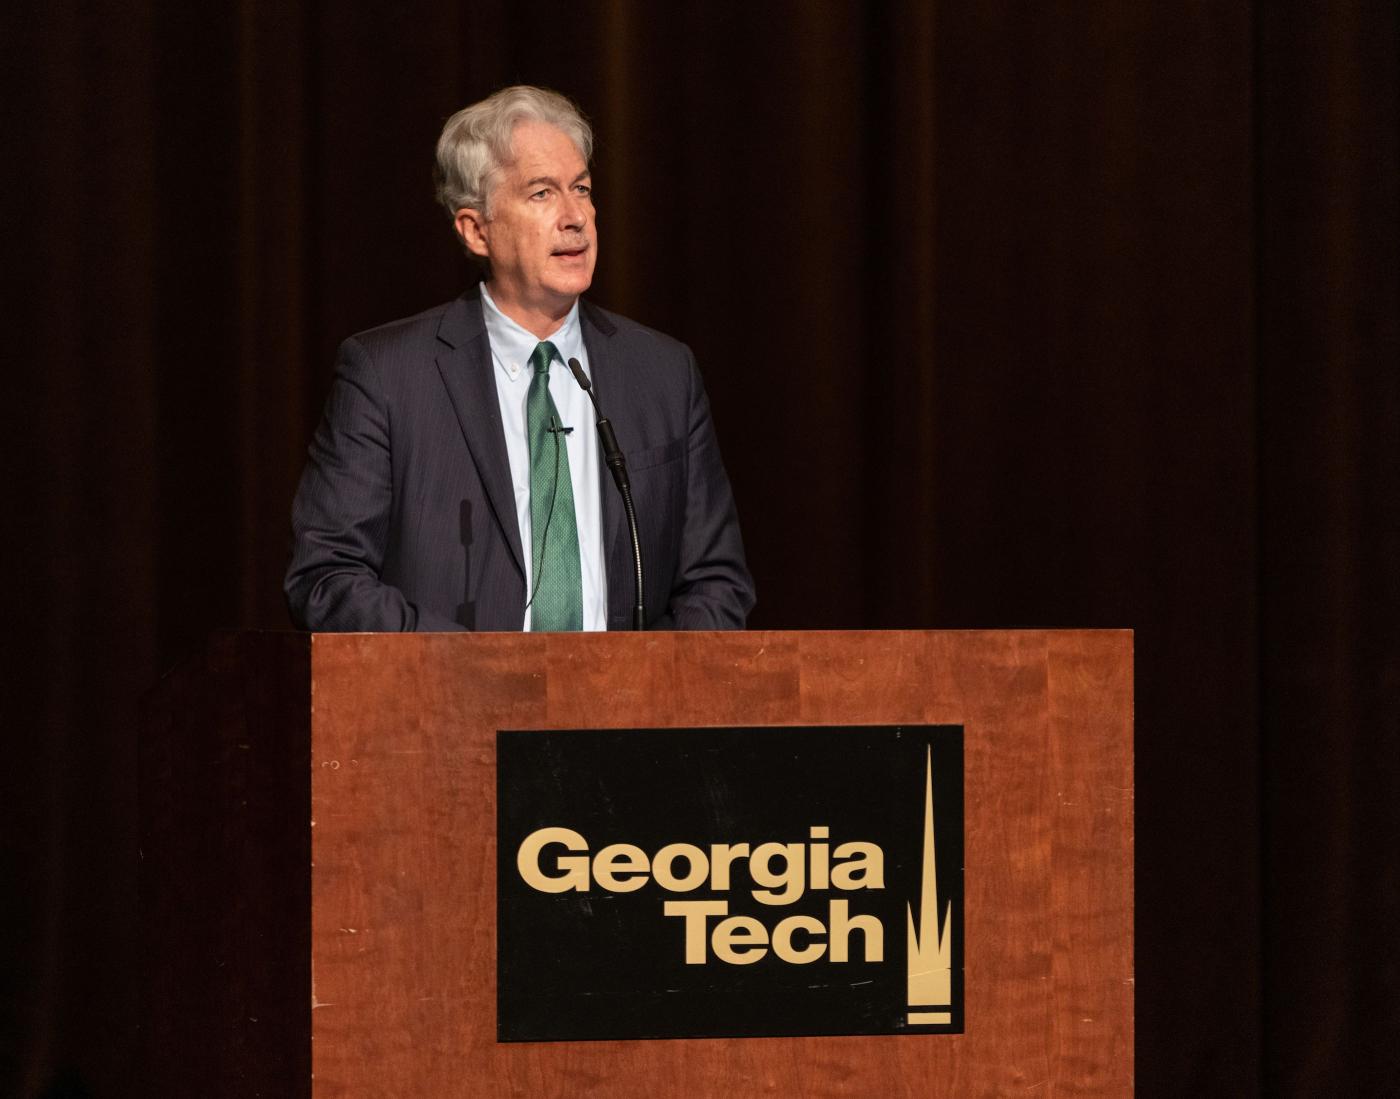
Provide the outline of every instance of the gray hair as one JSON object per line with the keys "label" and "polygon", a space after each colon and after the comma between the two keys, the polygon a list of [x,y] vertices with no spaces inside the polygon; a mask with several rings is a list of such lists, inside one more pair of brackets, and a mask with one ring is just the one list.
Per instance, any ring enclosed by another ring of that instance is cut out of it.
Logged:
{"label": "gray hair", "polygon": [[436,145],[436,197],[453,219],[460,208],[476,209],[489,218],[488,202],[499,172],[511,160],[513,132],[518,123],[536,120],[559,128],[574,142],[586,164],[591,158],[593,141],[591,127],[579,109],[567,97],[547,89],[519,84],[501,90],[483,100],[456,112],[446,122]]}

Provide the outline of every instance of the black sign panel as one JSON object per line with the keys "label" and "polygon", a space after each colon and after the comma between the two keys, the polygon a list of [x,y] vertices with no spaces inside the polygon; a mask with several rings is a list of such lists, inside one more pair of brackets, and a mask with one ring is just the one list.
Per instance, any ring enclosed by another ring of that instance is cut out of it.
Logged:
{"label": "black sign panel", "polygon": [[963,767],[961,727],[896,726],[498,732],[498,1038],[503,1041],[954,1032],[963,1031]]}

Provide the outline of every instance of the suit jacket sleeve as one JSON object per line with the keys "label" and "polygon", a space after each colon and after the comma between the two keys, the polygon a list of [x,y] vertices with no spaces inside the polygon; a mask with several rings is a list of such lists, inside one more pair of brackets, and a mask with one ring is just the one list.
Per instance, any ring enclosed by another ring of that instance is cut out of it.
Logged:
{"label": "suit jacket sleeve", "polygon": [[685,494],[678,566],[665,615],[653,628],[692,630],[742,629],[755,600],[753,581],[747,570],[735,503],[719,451],[708,399],[692,354],[687,347],[688,385],[688,433]]}
{"label": "suit jacket sleeve", "polygon": [[310,446],[308,460],[292,506],[293,556],[283,585],[292,619],[297,628],[327,631],[459,631],[465,628],[455,621],[420,610],[396,588],[379,580],[391,532],[394,506],[389,431],[389,402],[370,356],[359,342],[352,338],[341,345],[333,385],[322,420]]}

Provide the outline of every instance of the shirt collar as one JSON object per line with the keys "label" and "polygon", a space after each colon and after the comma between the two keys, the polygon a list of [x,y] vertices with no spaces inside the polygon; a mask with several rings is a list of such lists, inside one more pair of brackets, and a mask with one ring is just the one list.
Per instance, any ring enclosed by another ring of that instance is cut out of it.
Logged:
{"label": "shirt collar", "polygon": [[[540,340],[506,315],[497,306],[483,281],[480,286],[484,322],[495,362],[511,379],[530,373],[529,359]],[[564,362],[571,358],[582,358],[583,347],[579,317],[579,303],[577,298],[561,325],[548,339],[557,349]]]}

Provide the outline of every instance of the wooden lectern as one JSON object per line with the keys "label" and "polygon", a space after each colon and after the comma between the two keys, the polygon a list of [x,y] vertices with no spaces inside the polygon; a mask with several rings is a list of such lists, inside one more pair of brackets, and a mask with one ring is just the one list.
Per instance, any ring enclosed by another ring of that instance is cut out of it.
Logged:
{"label": "wooden lectern", "polygon": [[[146,698],[142,747],[142,1095],[306,1097],[485,1096],[870,1096],[1129,1095],[1133,1089],[1133,902],[1132,633],[1108,631],[386,635],[220,634]],[[498,1043],[496,1027],[496,731],[905,724],[963,726],[965,941],[964,1033]]]}

